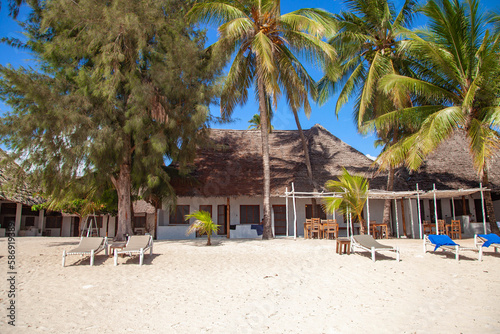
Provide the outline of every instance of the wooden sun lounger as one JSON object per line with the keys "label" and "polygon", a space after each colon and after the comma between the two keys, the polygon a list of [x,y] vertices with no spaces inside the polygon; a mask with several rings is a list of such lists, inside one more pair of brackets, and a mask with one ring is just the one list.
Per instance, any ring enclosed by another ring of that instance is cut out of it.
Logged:
{"label": "wooden sun lounger", "polygon": [[62,265],[64,268],[65,264],[65,260],[67,255],[86,255],[90,256],[90,265],[93,266],[94,262],[94,256],[101,251],[105,249],[105,254],[108,255],[107,241],[107,237],[82,237],[78,246],[74,249],[68,252],[63,249]]}
{"label": "wooden sun lounger", "polygon": [[375,256],[376,252],[387,251],[391,251],[396,253],[396,257],[398,262],[400,261],[400,253],[398,247],[393,247],[384,245],[379,243],[370,235],[353,235],[351,238],[351,247],[353,251],[358,248],[365,251],[371,252],[372,261],[376,262],[375,261]]}
{"label": "wooden sun lounger", "polygon": [[[474,247],[463,247],[456,243],[450,238],[446,235],[438,235],[442,238],[446,238],[448,242],[446,245],[440,245],[434,249],[440,248],[444,251],[449,251],[455,254],[455,257],[458,262],[459,259],[460,251],[466,250],[467,251],[478,251],[479,253],[478,260],[481,261],[482,257],[482,249]],[[427,251],[427,245],[431,245],[436,247],[437,245],[430,240],[429,237],[434,235],[424,235],[423,244],[424,253],[428,252]]]}
{"label": "wooden sun lounger", "polygon": [[114,264],[116,267],[119,254],[129,254],[127,255],[139,254],[140,258],[139,266],[143,264],[144,253],[149,249],[152,256],[153,251],[153,240],[151,235],[134,235],[129,237],[126,246],[122,250],[114,249]]}

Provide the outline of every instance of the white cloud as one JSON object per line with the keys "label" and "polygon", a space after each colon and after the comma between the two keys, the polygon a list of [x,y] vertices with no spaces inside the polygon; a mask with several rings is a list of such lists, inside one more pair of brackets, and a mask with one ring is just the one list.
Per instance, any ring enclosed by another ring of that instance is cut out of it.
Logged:
{"label": "white cloud", "polygon": [[374,161],[378,158],[376,157],[374,157],[369,154],[366,154],[366,156],[370,159]]}

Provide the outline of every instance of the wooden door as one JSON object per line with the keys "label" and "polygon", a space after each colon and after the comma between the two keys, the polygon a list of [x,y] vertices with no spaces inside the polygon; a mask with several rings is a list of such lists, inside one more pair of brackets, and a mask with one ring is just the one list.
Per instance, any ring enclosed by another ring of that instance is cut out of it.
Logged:
{"label": "wooden door", "polygon": [[221,226],[219,226],[218,235],[226,235],[227,233],[226,229],[227,225],[227,218],[228,220],[227,213],[227,205],[218,205],[217,212],[217,224]]}
{"label": "wooden door", "polygon": [[281,235],[281,236],[286,235],[286,206],[284,205],[273,205],[274,219],[275,234],[276,236]]}

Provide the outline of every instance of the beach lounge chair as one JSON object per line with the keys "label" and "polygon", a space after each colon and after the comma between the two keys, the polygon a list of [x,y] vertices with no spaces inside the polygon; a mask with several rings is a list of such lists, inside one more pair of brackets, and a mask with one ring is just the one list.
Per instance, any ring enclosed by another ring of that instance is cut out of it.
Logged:
{"label": "beach lounge chair", "polygon": [[90,256],[90,265],[93,266],[94,262],[94,256],[101,251],[105,249],[105,254],[108,255],[107,238],[105,237],[82,237],[78,246],[74,249],[68,252],[63,249],[62,265],[64,268],[65,264],[65,260],[67,255],[86,255]]}
{"label": "beach lounge chair", "polygon": [[114,249],[114,264],[116,267],[119,254],[129,254],[127,255],[139,254],[140,258],[139,265],[143,264],[144,253],[149,249],[152,256],[153,251],[153,240],[151,235],[134,235],[129,237],[127,243],[122,250]]}
{"label": "beach lounge chair", "polygon": [[482,259],[483,247],[487,247],[492,246],[494,249],[496,254],[500,248],[500,236],[497,235],[492,233],[493,234],[483,234],[475,235],[474,238],[474,242],[475,246],[479,249],[480,255],[480,262]]}
{"label": "beach lounge chair", "polygon": [[366,251],[371,252],[372,257],[372,261],[375,261],[375,256],[376,252],[387,251],[391,251],[396,253],[397,261],[400,261],[400,253],[398,247],[394,247],[383,245],[379,243],[370,235],[353,235],[351,238],[351,248],[353,252],[357,248]]}
{"label": "beach lounge chair", "polygon": [[[474,251],[478,251],[478,248],[474,247],[463,247],[453,241],[449,236],[444,234],[442,235],[436,235],[433,234],[429,235],[424,235],[424,243],[423,245],[425,254],[427,251],[427,245],[431,245],[434,246],[434,252],[439,248],[444,251],[450,251],[455,254],[455,257],[458,262],[460,251],[467,250]],[[481,260],[481,251],[479,248],[479,255],[478,260]]]}

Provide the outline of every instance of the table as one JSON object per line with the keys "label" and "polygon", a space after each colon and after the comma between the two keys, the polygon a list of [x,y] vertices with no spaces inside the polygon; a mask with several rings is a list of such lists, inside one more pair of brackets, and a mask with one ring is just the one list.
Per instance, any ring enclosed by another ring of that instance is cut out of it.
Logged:
{"label": "table", "polygon": [[336,249],[336,253],[340,254],[341,255],[345,253],[348,255],[350,254],[351,243],[350,238],[337,238]]}
{"label": "table", "polygon": [[[377,234],[380,234],[381,238],[384,234],[385,231],[385,238],[388,239],[388,224],[380,223],[372,223],[371,222],[370,227],[372,230],[376,230]],[[377,238],[376,234],[375,236],[374,234],[374,238]],[[380,226],[380,232],[378,229]]]}
{"label": "table", "polygon": [[126,246],[126,242],[115,242],[111,244],[110,243],[109,250],[109,257],[113,257],[114,255],[114,250],[117,249],[121,250]]}

